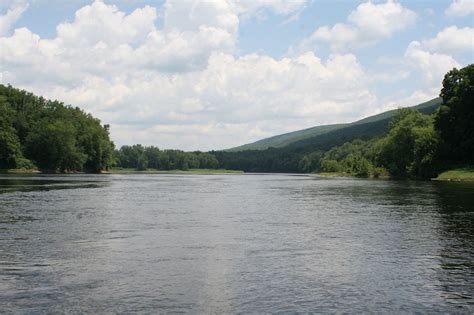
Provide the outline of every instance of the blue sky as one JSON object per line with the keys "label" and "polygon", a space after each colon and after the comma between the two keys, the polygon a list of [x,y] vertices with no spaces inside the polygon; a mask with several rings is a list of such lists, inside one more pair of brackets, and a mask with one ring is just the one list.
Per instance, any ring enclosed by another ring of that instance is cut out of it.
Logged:
{"label": "blue sky", "polygon": [[474,0],[404,1],[232,0],[176,1],[122,0],[114,1],[4,0],[0,5],[0,83],[10,84],[81,107],[112,126],[112,137],[118,145],[136,143],[189,150],[221,149],[257,140],[268,136],[322,124],[350,121],[393,108],[418,104],[438,95],[443,74],[453,67],[461,67],[474,62]]}

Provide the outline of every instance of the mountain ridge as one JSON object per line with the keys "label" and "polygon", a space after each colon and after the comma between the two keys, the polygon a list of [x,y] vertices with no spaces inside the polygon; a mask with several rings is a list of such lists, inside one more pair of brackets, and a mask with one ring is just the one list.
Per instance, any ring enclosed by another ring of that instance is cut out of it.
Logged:
{"label": "mountain ridge", "polygon": [[[319,137],[326,134],[336,132],[351,127],[380,122],[392,118],[396,113],[398,109],[394,109],[374,115],[349,123],[333,124],[316,126],[269,137],[254,142],[223,150],[225,152],[239,152],[255,150],[265,150],[271,148],[281,148],[302,142],[308,139]],[[404,107],[415,109],[427,114],[433,113],[442,103],[442,99],[438,97],[414,106]]]}

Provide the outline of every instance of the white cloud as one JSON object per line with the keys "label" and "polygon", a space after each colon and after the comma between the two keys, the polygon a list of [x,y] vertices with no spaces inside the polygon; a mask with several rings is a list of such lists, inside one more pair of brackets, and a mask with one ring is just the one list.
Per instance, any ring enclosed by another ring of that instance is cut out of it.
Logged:
{"label": "white cloud", "polygon": [[304,49],[308,49],[316,42],[320,41],[329,43],[332,50],[338,51],[354,47],[366,46],[390,37],[395,33],[405,29],[415,23],[417,17],[416,13],[404,7],[399,3],[392,0],[388,0],[386,3],[378,4],[367,2],[360,4],[348,17],[348,23],[338,23],[333,26],[323,26],[319,28],[307,39],[302,44]]}
{"label": "white cloud", "polygon": [[107,5],[101,1],[95,1],[95,2],[80,9],[76,12],[74,21],[70,23],[62,23],[57,26],[57,35],[60,40],[69,45],[85,46],[92,46],[101,43],[112,46],[117,46],[121,44],[132,44],[140,40],[143,40],[146,35],[154,29],[154,22],[157,16],[156,9],[149,6],[134,10],[131,14],[127,15],[119,10],[115,5]]}
{"label": "white cloud", "polygon": [[288,15],[289,14],[300,11],[306,4],[306,0],[248,0],[234,0],[231,2],[238,13],[250,15],[256,13],[263,8],[267,8],[278,14]]}
{"label": "white cloud", "polygon": [[214,53],[210,58],[206,70],[169,75],[160,72],[146,71],[135,71],[113,82],[98,77],[90,76],[74,89],[62,86],[45,87],[41,92],[49,96],[84,106],[112,125],[112,135],[122,143],[140,142],[168,147],[178,146],[187,149],[200,149],[223,148],[255,140],[264,136],[311,126],[318,124],[352,120],[374,110],[377,98],[367,89],[368,81],[365,72],[353,55],[334,55],[324,62],[311,53],[292,58],[275,59],[267,56],[252,54],[237,58],[227,53]]}
{"label": "white cloud", "polygon": [[452,17],[462,17],[467,16],[474,13],[474,0],[454,0],[449,7],[445,10],[445,14]]}
{"label": "white cloud", "polygon": [[423,103],[434,98],[438,97],[440,92],[438,88],[427,88],[423,90],[416,90],[412,92],[403,91],[394,95],[389,96],[387,99],[383,99],[380,103],[384,105],[377,108],[371,115],[375,115],[386,111],[393,110],[405,107],[409,107]]}
{"label": "white cloud", "polygon": [[420,42],[416,41],[412,41],[409,45],[405,53],[405,57],[412,65],[412,66],[420,71],[426,80],[431,86],[440,87],[444,75],[450,70],[455,67],[459,68],[460,66],[458,62],[451,56],[446,54],[434,53],[424,50]]}
{"label": "white cloud", "polygon": [[[25,28],[16,29],[11,36],[0,37],[0,71],[2,83],[10,83],[42,95],[82,107],[112,125],[111,134],[118,144],[141,142],[167,148],[198,149],[220,149],[256,140],[262,137],[320,124],[354,120],[375,111],[380,102],[369,88],[372,80],[353,54],[334,54],[323,60],[311,52],[297,54],[284,58],[275,58],[260,54],[237,56],[235,52],[240,19],[264,8],[278,14],[288,15],[297,12],[304,4],[300,2],[263,0],[259,2],[245,1],[216,2],[168,3],[164,6],[164,27],[158,30],[155,25],[157,14],[155,8],[147,6],[127,14],[112,5],[97,1],[78,10],[73,20],[58,24],[56,38],[45,39]],[[356,29],[369,29],[376,26],[362,20],[361,13],[373,4],[353,13],[349,20]],[[373,31],[371,37],[387,36],[401,26],[385,26],[392,31]],[[412,51],[406,55],[413,59],[424,57],[421,52]],[[435,58],[428,52],[428,59]]]}
{"label": "white cloud", "polygon": [[451,26],[446,28],[437,34],[435,38],[423,41],[423,46],[432,51],[448,53],[457,53],[474,52],[474,28],[469,27],[459,28],[456,26]]}
{"label": "white cloud", "polygon": [[15,23],[21,16],[28,7],[28,3],[18,2],[12,2],[7,11],[4,15],[0,15],[0,36],[2,36],[7,35],[7,34]]}

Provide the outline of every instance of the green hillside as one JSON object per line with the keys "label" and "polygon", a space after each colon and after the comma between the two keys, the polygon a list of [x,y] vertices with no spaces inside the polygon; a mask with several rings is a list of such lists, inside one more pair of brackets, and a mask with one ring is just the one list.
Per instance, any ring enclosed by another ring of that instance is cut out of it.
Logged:
{"label": "green hillside", "polygon": [[348,125],[350,124],[335,124],[331,125],[326,125],[318,126],[296,131],[266,138],[258,141],[233,148],[225,150],[229,152],[234,152],[250,150],[263,150],[272,147],[276,148],[283,147],[293,142],[307,138],[324,134],[328,132],[336,130]]}
{"label": "green hillside", "polygon": [[[354,129],[360,130],[361,128],[349,128],[355,126],[368,125],[365,127],[374,127],[373,124],[380,125],[379,127],[388,127],[387,122],[396,114],[397,110],[391,110],[386,112],[365,118],[352,123],[327,125],[318,126],[279,135],[267,138],[251,143],[229,149],[224,151],[231,152],[236,152],[252,150],[264,150],[272,147],[275,148],[280,148],[294,144],[301,143],[307,143],[312,141],[305,141],[316,137],[320,140],[322,140],[322,135],[333,134],[339,130],[345,130],[350,132]],[[412,107],[426,114],[431,114],[438,108],[442,101],[441,98],[436,98],[427,102]],[[372,132],[376,133],[381,128],[377,128]],[[368,130],[370,133],[370,128]]]}

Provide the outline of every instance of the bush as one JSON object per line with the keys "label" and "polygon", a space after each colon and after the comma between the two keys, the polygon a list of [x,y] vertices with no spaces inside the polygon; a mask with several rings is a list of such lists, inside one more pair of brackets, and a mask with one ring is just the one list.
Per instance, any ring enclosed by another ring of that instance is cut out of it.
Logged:
{"label": "bush", "polygon": [[16,159],[16,168],[19,169],[35,169],[37,168],[35,164],[31,161],[30,160],[23,157],[21,157]]}
{"label": "bush", "polygon": [[321,170],[325,172],[341,172],[343,171],[343,167],[342,166],[339,162],[335,160],[323,159],[321,162]]}
{"label": "bush", "polygon": [[388,176],[389,174],[388,170],[382,167],[373,167],[371,173],[371,174],[374,178],[378,178],[382,176]]}
{"label": "bush", "polygon": [[349,154],[345,159],[341,161],[342,166],[344,167],[344,171],[347,173],[352,174],[358,176],[369,176],[373,167],[373,165],[365,158],[360,155]]}

